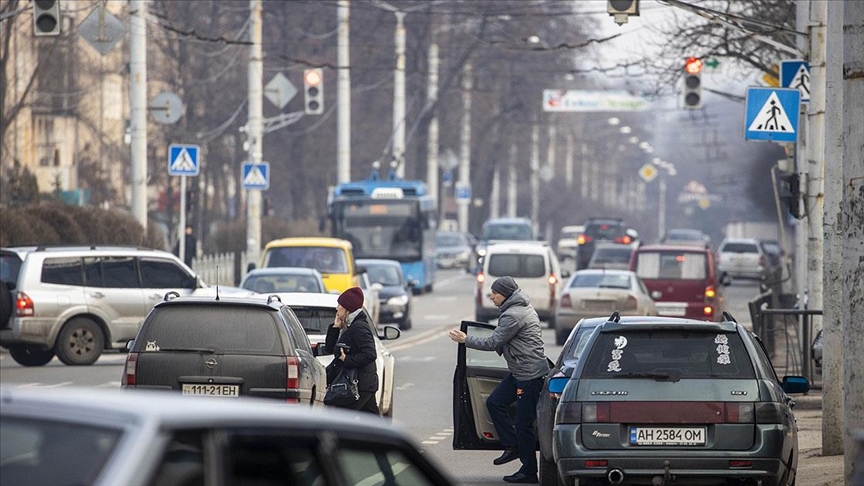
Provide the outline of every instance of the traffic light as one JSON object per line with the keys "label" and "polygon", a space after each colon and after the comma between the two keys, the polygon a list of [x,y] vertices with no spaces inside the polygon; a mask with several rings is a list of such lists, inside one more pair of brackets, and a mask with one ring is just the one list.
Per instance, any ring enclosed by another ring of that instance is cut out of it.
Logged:
{"label": "traffic light", "polygon": [[55,36],[60,34],[60,21],[61,21],[59,4],[61,0],[35,0],[33,16],[34,22],[34,36]]}
{"label": "traffic light", "polygon": [[701,59],[695,57],[691,57],[686,60],[685,66],[684,87],[684,93],[683,104],[685,109],[698,109],[702,107],[702,93],[701,72],[703,65]]}
{"label": "traffic light", "polygon": [[304,113],[310,115],[318,115],[323,113],[323,72],[321,68],[313,68],[304,71]]}
{"label": "traffic light", "polygon": [[609,15],[614,17],[614,21],[619,25],[627,23],[629,16],[639,16],[639,0],[608,0],[607,11]]}
{"label": "traffic light", "polygon": [[779,179],[781,183],[778,191],[780,199],[786,202],[790,215],[800,220],[800,202],[801,198],[800,189],[800,178],[798,173],[791,173],[785,174],[781,173]]}

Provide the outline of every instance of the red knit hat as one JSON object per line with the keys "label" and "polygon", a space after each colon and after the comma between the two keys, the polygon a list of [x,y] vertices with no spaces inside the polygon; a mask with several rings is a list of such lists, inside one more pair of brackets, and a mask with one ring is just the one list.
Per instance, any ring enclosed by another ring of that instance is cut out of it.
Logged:
{"label": "red knit hat", "polygon": [[363,306],[364,298],[363,291],[358,287],[352,287],[343,292],[338,298],[337,301],[340,305],[350,312],[354,312]]}

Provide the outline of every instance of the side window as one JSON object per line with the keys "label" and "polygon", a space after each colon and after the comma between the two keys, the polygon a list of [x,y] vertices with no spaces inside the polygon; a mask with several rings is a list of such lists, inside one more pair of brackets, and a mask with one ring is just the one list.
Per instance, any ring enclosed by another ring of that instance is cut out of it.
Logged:
{"label": "side window", "polygon": [[754,347],[756,351],[755,354],[756,360],[762,369],[767,373],[769,378],[779,382],[776,372],[765,351],[764,345],[758,337],[755,334],[750,336],[753,342]]}
{"label": "side window", "polygon": [[385,449],[377,444],[358,444],[354,448],[347,444],[338,451],[339,462],[349,484],[380,484],[396,486],[421,486],[434,484],[417,464],[412,461],[403,451],[396,449]]}
{"label": "side window", "polygon": [[101,285],[91,285],[91,286],[107,288],[139,288],[136,260],[134,257],[103,257],[100,262],[102,275]]}
{"label": "side window", "polygon": [[150,483],[153,486],[204,486],[203,431],[183,431],[176,433],[171,439],[160,462],[156,473]]}
{"label": "side window", "polygon": [[92,287],[102,287],[101,263],[99,258],[92,257],[84,258],[84,265],[85,285]]}
{"label": "side window", "polygon": [[167,260],[140,258],[139,263],[141,272],[142,284],[143,288],[177,288],[190,289],[195,286],[195,278],[174,262]]}
{"label": "side window", "polygon": [[279,486],[287,485],[298,486],[315,486],[328,484],[327,477],[316,453],[313,441],[299,437],[277,434],[267,431],[242,430],[232,434],[228,441],[225,462],[225,469],[227,476],[225,484],[230,485]]}
{"label": "side window", "polygon": [[82,263],[80,258],[49,258],[44,260],[42,269],[41,282],[64,285],[81,286],[83,285]]}
{"label": "side window", "polygon": [[298,319],[288,307],[282,307],[282,314],[287,326],[288,334],[292,349],[302,349],[312,354],[311,344],[303,328]]}

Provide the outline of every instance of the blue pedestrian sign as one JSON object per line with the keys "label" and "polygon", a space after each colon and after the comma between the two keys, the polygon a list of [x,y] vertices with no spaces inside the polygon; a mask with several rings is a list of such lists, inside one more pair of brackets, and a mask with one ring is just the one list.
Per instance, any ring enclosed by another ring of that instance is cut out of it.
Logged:
{"label": "blue pedestrian sign", "polygon": [[244,190],[269,190],[269,162],[263,162],[256,164],[249,162],[244,162],[242,168],[242,178]]}
{"label": "blue pedestrian sign", "polygon": [[462,183],[460,182],[456,184],[455,192],[455,196],[457,203],[461,203],[466,204],[471,201],[471,185],[468,183]]}
{"label": "blue pedestrian sign", "polygon": [[200,171],[200,158],[199,160],[200,147],[196,145],[169,144],[168,171],[170,176],[198,176]]}
{"label": "blue pedestrian sign", "polygon": [[800,92],[796,89],[770,88],[758,88],[752,87],[747,89],[746,96],[745,125],[745,140],[757,140],[777,142],[797,142],[798,126],[800,107]]}
{"label": "blue pedestrian sign", "polygon": [[443,174],[443,178],[442,182],[444,187],[449,187],[452,183],[453,170],[445,170]]}
{"label": "blue pedestrian sign", "polygon": [[785,88],[797,89],[801,94],[801,103],[809,103],[810,99],[810,89],[811,83],[809,62],[802,60],[785,60],[780,62],[780,87]]}

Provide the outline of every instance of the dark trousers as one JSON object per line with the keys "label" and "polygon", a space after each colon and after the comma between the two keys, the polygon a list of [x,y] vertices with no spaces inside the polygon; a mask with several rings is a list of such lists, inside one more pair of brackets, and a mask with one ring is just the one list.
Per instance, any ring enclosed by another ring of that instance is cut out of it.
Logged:
{"label": "dark trousers", "polygon": [[[501,382],[487,399],[486,404],[492,420],[502,444],[506,447],[518,447],[520,458],[522,465],[519,471],[528,474],[536,474],[537,470],[535,426],[537,404],[543,384],[543,377],[527,381],[518,381],[509,373]],[[515,426],[511,418],[509,412],[510,405],[516,401]]]}
{"label": "dark trousers", "polygon": [[379,409],[375,395],[375,392],[359,391],[359,399],[349,408],[360,411],[367,412],[377,415],[381,415]]}

